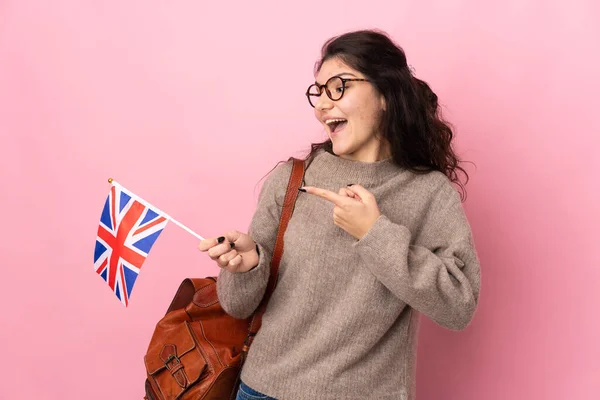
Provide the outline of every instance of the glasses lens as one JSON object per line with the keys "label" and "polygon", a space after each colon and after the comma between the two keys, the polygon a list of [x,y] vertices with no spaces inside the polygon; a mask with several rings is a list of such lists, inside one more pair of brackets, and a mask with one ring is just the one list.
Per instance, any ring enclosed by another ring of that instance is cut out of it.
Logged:
{"label": "glasses lens", "polygon": [[343,80],[339,77],[334,77],[330,79],[329,79],[327,83],[327,88],[330,94],[331,99],[335,101],[335,100],[339,100],[342,96],[345,88]]}
{"label": "glasses lens", "polygon": [[310,104],[314,107],[318,101],[320,94],[319,88],[315,85],[314,84],[309,87],[309,88],[307,93]]}

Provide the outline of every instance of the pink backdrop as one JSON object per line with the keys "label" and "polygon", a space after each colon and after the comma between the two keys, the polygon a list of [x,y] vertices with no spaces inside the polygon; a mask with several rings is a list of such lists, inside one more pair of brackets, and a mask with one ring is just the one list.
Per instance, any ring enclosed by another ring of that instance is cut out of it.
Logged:
{"label": "pink backdrop", "polygon": [[481,302],[474,321],[464,332],[452,333],[424,320],[419,348],[418,399],[598,399],[600,391],[600,331],[599,180],[597,176],[600,121],[598,117],[600,12],[598,1],[503,1],[492,7],[480,1],[401,2],[397,1],[305,1],[292,7],[278,0],[246,2],[152,1],[53,2],[4,0],[0,5],[0,152],[3,220],[0,242],[2,272],[1,399],[141,399],[145,375],[143,357],[155,324],[163,314],[182,278],[217,273],[212,261],[197,250],[197,239],[174,225],[169,225],[155,246],[135,286],[129,308],[123,307],[93,270],[93,249],[100,212],[112,177],[204,236],[220,235],[225,229],[247,229],[263,177],[279,160],[299,154],[323,135],[303,94],[312,77],[312,67],[324,39],[353,28],[374,27],[385,29],[404,47],[418,76],[433,84],[457,130],[457,149],[477,166],[466,164],[471,175],[465,208],[473,228],[483,267]]}

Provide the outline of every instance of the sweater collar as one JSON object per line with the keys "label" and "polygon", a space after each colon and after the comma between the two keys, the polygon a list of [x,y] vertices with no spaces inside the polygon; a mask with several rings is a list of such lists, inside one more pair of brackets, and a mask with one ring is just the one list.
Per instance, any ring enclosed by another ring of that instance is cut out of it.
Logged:
{"label": "sweater collar", "polygon": [[[314,173],[322,178],[330,179],[340,184],[359,184],[363,186],[369,186],[379,184],[406,170],[394,164],[391,157],[380,161],[372,162],[366,162],[344,159],[321,148],[316,155],[313,162]],[[312,168],[309,166],[308,171]]]}

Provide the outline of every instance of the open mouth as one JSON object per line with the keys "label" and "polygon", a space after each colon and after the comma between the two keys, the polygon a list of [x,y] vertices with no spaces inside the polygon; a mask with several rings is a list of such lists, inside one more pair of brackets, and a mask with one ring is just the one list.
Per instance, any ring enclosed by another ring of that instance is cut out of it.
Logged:
{"label": "open mouth", "polygon": [[344,129],[347,124],[347,120],[345,119],[332,119],[325,121],[326,123],[329,127],[332,134],[334,134],[338,133],[342,130]]}

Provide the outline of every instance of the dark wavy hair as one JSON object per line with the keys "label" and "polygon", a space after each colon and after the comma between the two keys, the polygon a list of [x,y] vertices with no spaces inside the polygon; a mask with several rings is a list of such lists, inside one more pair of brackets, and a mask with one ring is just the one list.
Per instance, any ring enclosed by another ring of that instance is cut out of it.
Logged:
{"label": "dark wavy hair", "polygon": [[[323,45],[320,58],[315,65],[315,75],[327,60],[337,57],[349,66],[365,75],[379,92],[384,96],[387,110],[383,112],[380,132],[389,143],[393,161],[396,165],[420,174],[436,170],[443,173],[461,188],[461,197],[464,202],[466,191],[458,176],[458,170],[466,176],[465,185],[469,178],[467,172],[459,165],[460,161],[452,147],[453,132],[450,124],[442,118],[437,96],[427,83],[413,76],[403,49],[392,41],[386,33],[376,30],[360,30],[347,33],[330,39]],[[310,152],[305,159],[309,164],[317,151],[323,149],[333,154],[331,139],[321,143],[312,143]]]}

